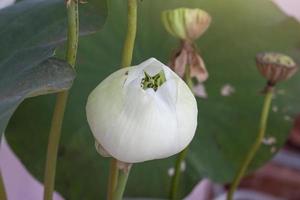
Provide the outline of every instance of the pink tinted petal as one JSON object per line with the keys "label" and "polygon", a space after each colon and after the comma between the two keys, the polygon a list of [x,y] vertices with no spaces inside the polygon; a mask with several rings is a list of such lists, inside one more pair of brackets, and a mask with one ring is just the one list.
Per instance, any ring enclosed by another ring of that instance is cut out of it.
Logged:
{"label": "pink tinted petal", "polygon": [[[32,176],[27,170],[14,153],[9,146],[6,141],[5,137],[3,135],[0,148],[0,165],[1,173],[3,177],[6,190],[7,196],[9,200],[39,200],[43,199],[43,185]],[[53,196],[53,200],[63,200],[62,196],[55,192]]]}
{"label": "pink tinted petal", "polygon": [[202,181],[197,184],[193,190],[184,200],[207,200],[212,199],[213,195],[213,184],[210,180],[206,179],[203,179]]}
{"label": "pink tinted petal", "polygon": [[186,50],[184,49],[182,49],[180,53],[175,59],[173,66],[172,64],[173,69],[178,76],[183,77],[185,72],[186,65],[188,64],[187,62],[188,54]]}
{"label": "pink tinted petal", "polygon": [[15,0],[0,0],[0,9],[2,9],[11,5],[15,3]]}
{"label": "pink tinted petal", "polygon": [[273,0],[274,3],[277,4],[280,9],[286,14],[290,16],[295,17],[300,23],[300,11],[299,13],[300,7],[300,1],[298,0]]}
{"label": "pink tinted petal", "polygon": [[192,77],[194,77],[201,83],[208,79],[208,73],[206,69],[205,64],[203,60],[199,54],[195,53],[194,53],[189,56],[190,63],[190,76]]}

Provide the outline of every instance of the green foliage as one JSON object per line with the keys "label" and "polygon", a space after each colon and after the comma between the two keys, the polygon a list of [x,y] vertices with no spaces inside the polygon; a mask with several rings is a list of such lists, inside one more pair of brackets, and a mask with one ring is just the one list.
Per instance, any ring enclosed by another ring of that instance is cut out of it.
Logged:
{"label": "green foliage", "polygon": [[65,90],[70,88],[75,77],[75,73],[73,69],[65,61],[52,58],[50,58],[35,66],[28,71],[23,72],[19,74],[15,72],[9,76],[5,78],[1,79],[0,96],[0,109],[1,113],[0,120],[0,135],[3,133],[9,120],[9,119],[17,107],[26,97],[30,97]]}
{"label": "green foliage", "polygon": [[[257,134],[259,118],[263,100],[263,96],[258,92],[263,88],[265,81],[256,70],[254,58],[257,53],[263,51],[277,51],[288,54],[294,57],[299,53],[298,47],[300,39],[300,26],[296,21],[284,15],[268,0],[254,0],[250,1],[230,0],[223,2],[215,0],[144,0],[139,2],[138,31],[134,55],[134,63],[136,64],[150,57],[155,57],[167,63],[173,49],[180,44],[165,31],[160,20],[160,13],[164,10],[183,6],[188,7],[198,7],[207,11],[212,17],[212,24],[208,30],[199,40],[198,45],[211,77],[205,84],[208,95],[208,99],[198,99],[199,117],[198,130],[188,153],[186,163],[186,170],[183,174],[182,195],[188,193],[201,177],[208,177],[219,182],[227,182],[231,180],[244,156]],[[125,1],[112,0],[110,4],[110,10],[108,22],[102,31],[94,35],[80,40],[79,47],[77,78],[72,89],[65,118],[58,162],[56,189],[67,199],[104,199],[105,195],[108,170],[108,159],[102,158],[95,151],[93,138],[86,121],[85,112],[85,106],[88,95],[97,84],[120,66],[121,51],[126,29],[126,6]],[[13,117],[7,132],[8,140],[16,152],[31,172],[42,180],[47,141],[53,107],[53,96],[43,96],[25,101]],[[279,111],[271,111],[267,135],[276,138],[276,144],[269,146],[263,145],[251,166],[251,170],[256,169],[274,156],[271,151],[272,147],[279,149],[286,140],[292,122],[287,119],[299,113],[299,73],[291,80],[278,85],[278,90],[273,104]],[[163,160],[146,162],[133,166],[125,194],[125,196],[167,197],[170,179],[167,172],[174,164],[174,157]],[[224,84],[230,84],[235,88],[235,92],[229,96],[221,96],[220,91]]]}

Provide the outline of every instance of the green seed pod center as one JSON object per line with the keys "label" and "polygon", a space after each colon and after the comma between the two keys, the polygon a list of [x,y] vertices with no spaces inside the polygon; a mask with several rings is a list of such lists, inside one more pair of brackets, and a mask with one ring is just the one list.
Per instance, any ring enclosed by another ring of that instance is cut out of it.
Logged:
{"label": "green seed pod center", "polygon": [[151,88],[155,91],[166,81],[165,75],[162,69],[159,73],[153,76],[149,75],[148,73],[144,71],[144,73],[145,77],[142,79],[141,83],[141,87],[145,90],[149,88]]}
{"label": "green seed pod center", "polygon": [[276,64],[281,65],[287,67],[294,67],[296,65],[294,61],[289,57],[285,55],[277,53],[266,53],[262,58],[264,62],[267,62],[271,64]]}

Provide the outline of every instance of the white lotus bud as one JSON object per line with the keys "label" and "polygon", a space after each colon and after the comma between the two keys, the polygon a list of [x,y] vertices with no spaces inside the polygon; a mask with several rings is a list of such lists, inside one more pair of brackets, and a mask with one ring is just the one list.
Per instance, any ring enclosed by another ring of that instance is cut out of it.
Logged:
{"label": "white lotus bud", "polygon": [[89,96],[86,108],[88,122],[96,141],[98,152],[105,152],[118,160],[128,163],[133,163],[168,157],[180,152],[190,143],[195,133],[197,122],[197,104],[194,96],[184,81],[165,65],[153,58],[151,58],[137,66],[120,69],[109,76],[96,87]]}

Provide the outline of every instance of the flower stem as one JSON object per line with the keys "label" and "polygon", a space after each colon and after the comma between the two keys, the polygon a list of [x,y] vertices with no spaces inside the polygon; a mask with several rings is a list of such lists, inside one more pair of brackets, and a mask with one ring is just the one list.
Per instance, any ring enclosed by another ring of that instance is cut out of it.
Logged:
{"label": "flower stem", "polygon": [[52,200],[55,178],[56,167],[57,155],[58,148],[61,132],[62,123],[68,94],[67,92],[61,92],[57,94],[55,107],[53,116],[52,121],[51,128],[49,136],[48,147],[46,163],[44,181],[44,200]]}
{"label": "flower stem", "polygon": [[119,172],[117,165],[117,161],[118,162],[116,159],[112,158],[110,165],[109,179],[108,183],[107,200],[111,200],[113,199],[113,195],[117,185]]}
{"label": "flower stem", "polygon": [[7,200],[6,191],[5,193],[5,188],[2,176],[1,172],[0,175],[0,199],[3,200]]}
{"label": "flower stem", "polygon": [[188,148],[186,148],[182,151],[181,151],[177,158],[175,165],[175,169],[174,176],[173,175],[171,183],[170,198],[172,200],[179,199],[177,195],[178,195],[178,190],[180,181],[181,165],[181,164],[184,160],[188,150]]}
{"label": "flower stem", "polygon": [[[57,94],[55,107],[54,109],[49,136],[47,154],[45,170],[44,175],[44,200],[52,200],[54,187],[57,157],[58,148],[60,139],[62,126],[64,115],[65,110],[68,97],[68,91],[64,91]],[[66,59],[69,64],[73,67],[75,66],[77,52],[78,40],[79,19],[78,16],[78,4],[76,0],[71,0],[70,4],[67,7],[68,29],[67,51],[66,55]]]}
{"label": "flower stem", "polygon": [[113,200],[122,200],[123,194],[125,190],[130,170],[130,166],[128,169],[129,170],[119,170],[118,180],[117,185],[115,191],[113,195]]}
{"label": "flower stem", "polygon": [[127,21],[128,19],[127,29],[127,33],[123,48],[122,59],[122,67],[127,67],[131,65],[133,53],[134,45],[136,36],[137,24],[137,0],[128,0],[128,16]]}
{"label": "flower stem", "polygon": [[188,66],[186,66],[185,77],[184,79],[186,83],[192,92],[193,92],[193,87],[194,85],[192,79],[190,75],[190,70]]}
{"label": "flower stem", "polygon": [[[169,197],[172,200],[180,199],[178,197],[178,190],[180,183],[181,165],[181,164],[184,160],[187,154],[188,148],[187,146],[185,149],[180,152],[176,160],[175,165],[175,169],[174,174],[171,181],[171,187]],[[189,88],[193,91],[193,82],[190,75],[190,71],[189,66],[186,66],[185,76],[184,79]]]}
{"label": "flower stem", "polygon": [[[125,68],[131,65],[133,54],[134,45],[136,36],[137,24],[137,0],[128,0],[127,32],[123,48],[122,57],[122,61],[121,66]],[[109,177],[108,186],[107,196],[108,200],[111,200],[115,198],[115,194],[117,191],[119,195],[123,195],[128,176],[128,174],[125,176],[127,176],[125,182],[124,181],[124,176],[123,172],[119,171],[117,166],[117,162],[118,162],[116,159],[112,158],[110,168],[110,173]],[[123,191],[121,192],[118,191],[120,186],[118,182],[122,182],[122,180],[124,185],[123,187]],[[121,196],[117,198],[122,198],[122,196]]]}
{"label": "flower stem", "polygon": [[249,165],[253,159],[260,146],[265,134],[265,130],[266,130],[269,112],[272,100],[273,94],[273,88],[269,88],[266,92],[266,97],[265,95],[264,103],[261,115],[259,130],[258,134],[255,141],[252,145],[243,162],[237,174],[234,179],[233,183],[232,183],[229,191],[227,194],[227,200],[232,200],[233,198],[234,193],[236,190],[243,176],[244,176]]}

